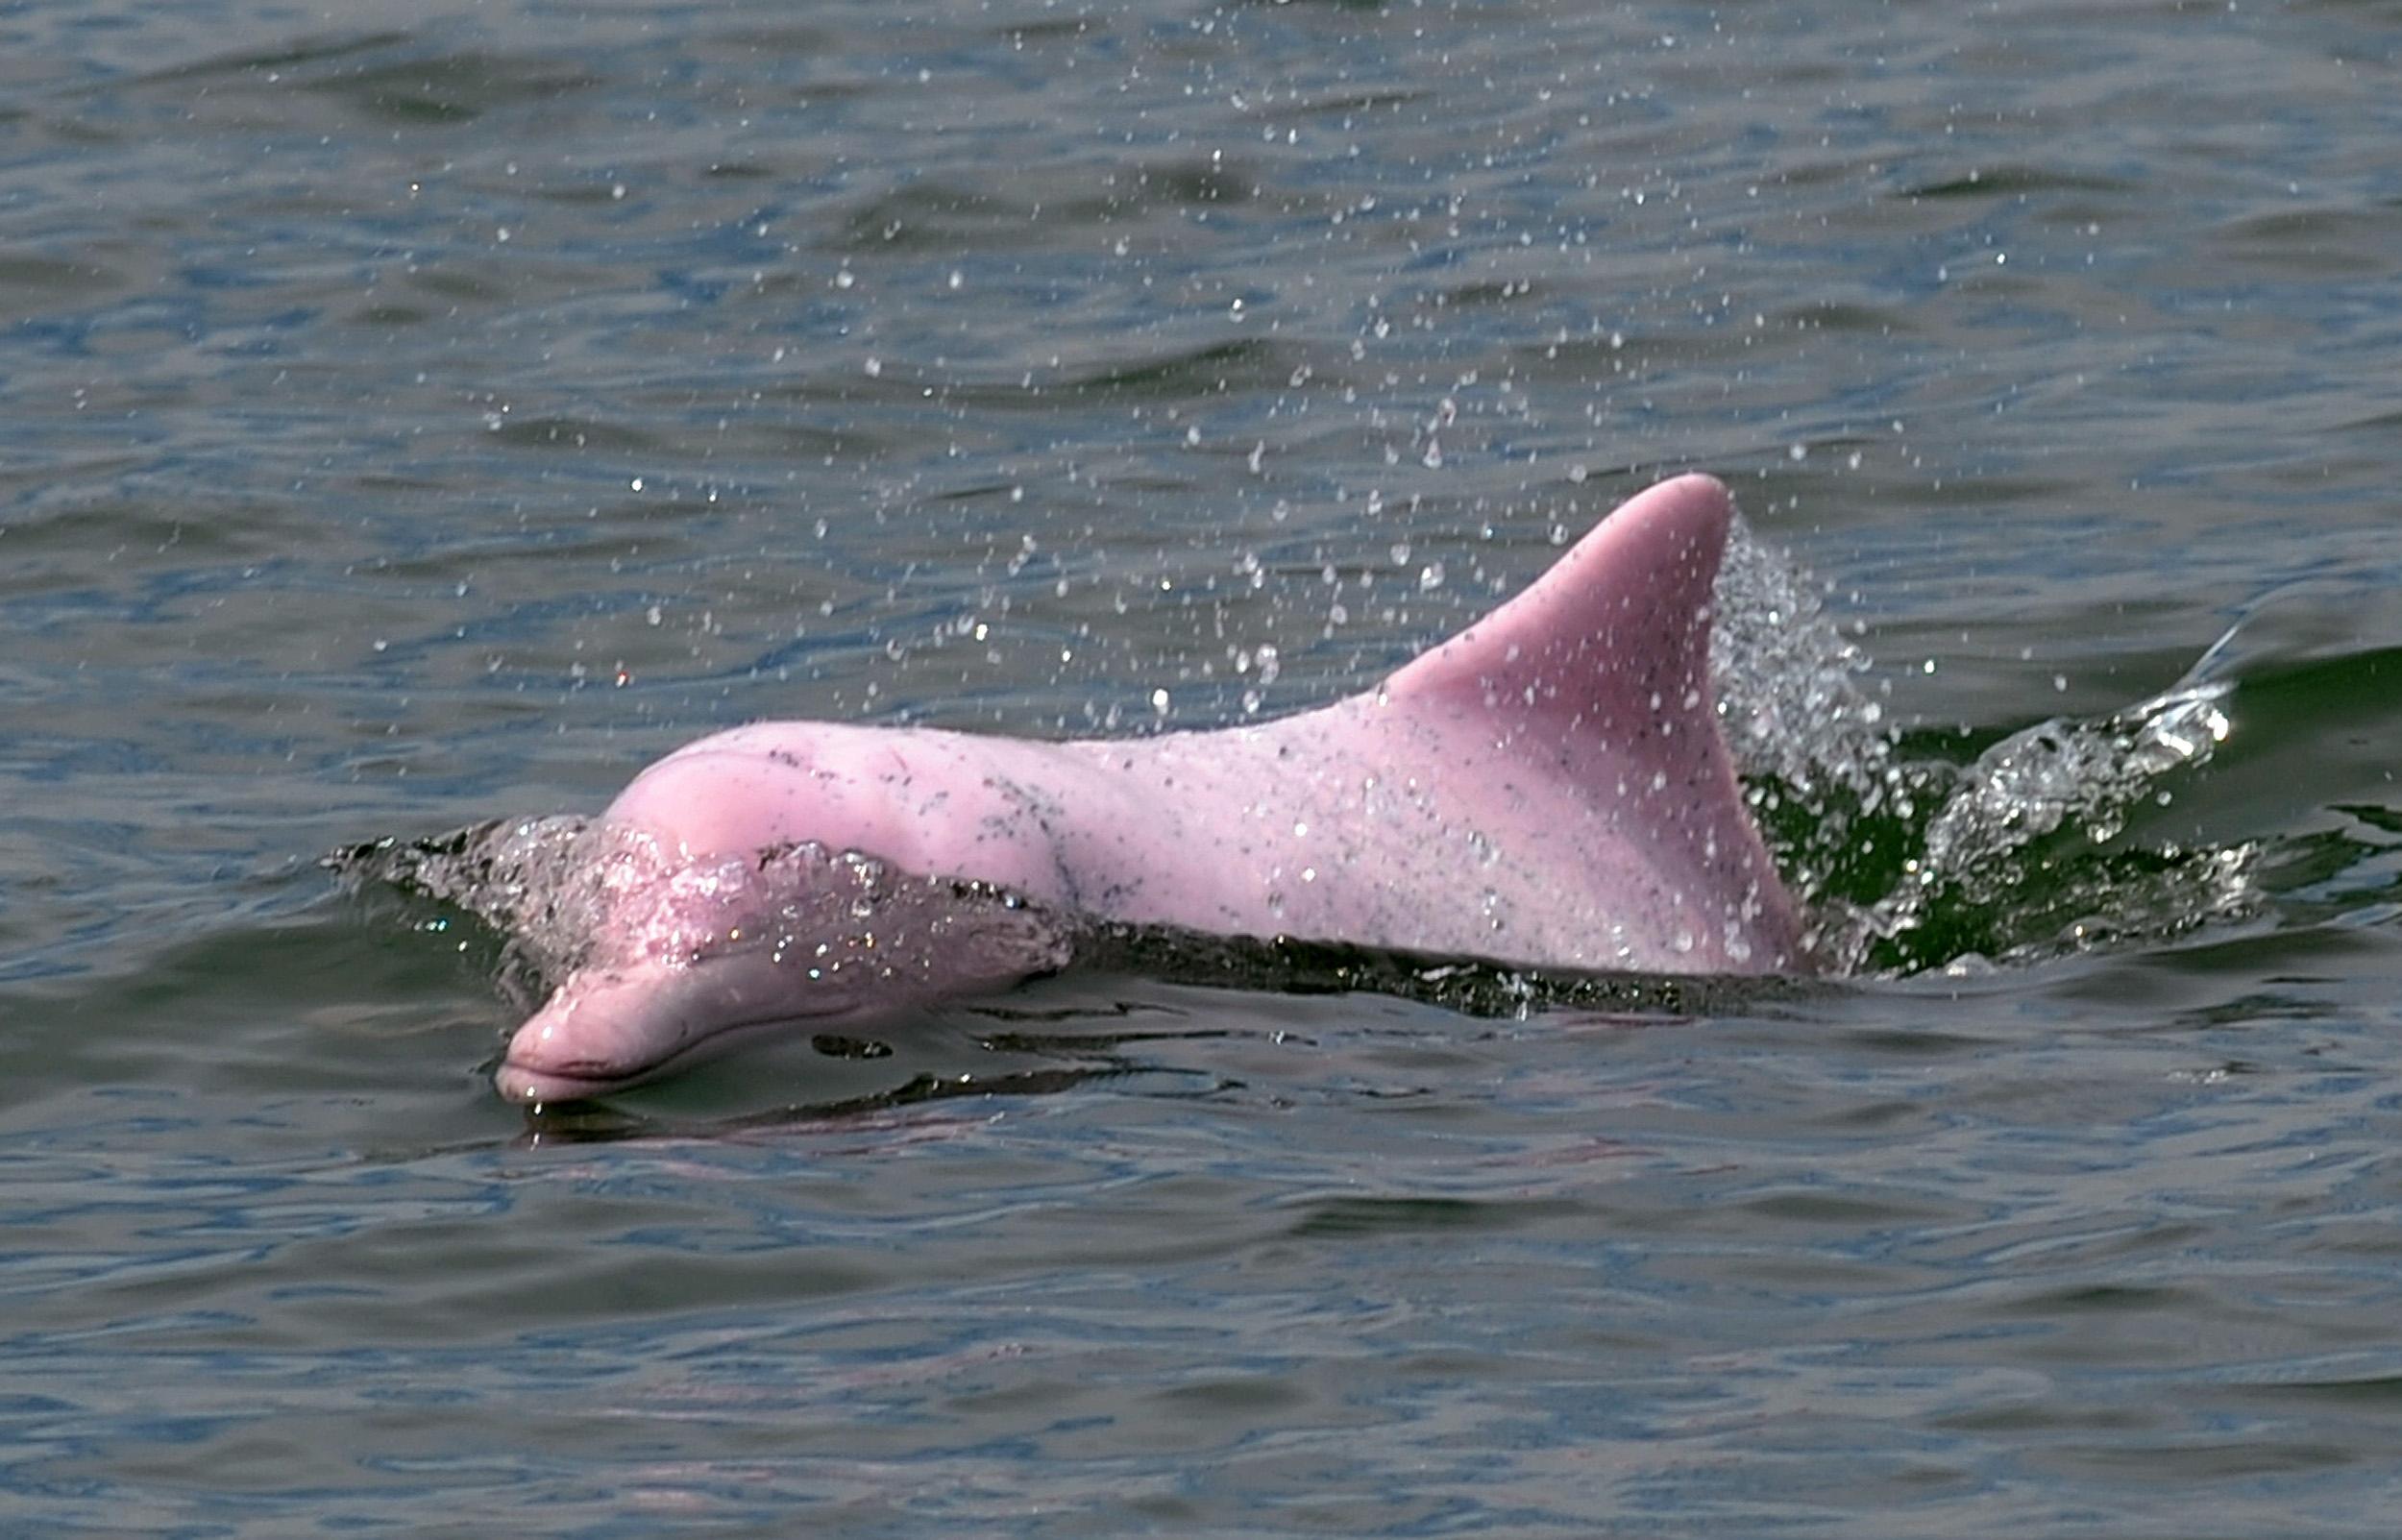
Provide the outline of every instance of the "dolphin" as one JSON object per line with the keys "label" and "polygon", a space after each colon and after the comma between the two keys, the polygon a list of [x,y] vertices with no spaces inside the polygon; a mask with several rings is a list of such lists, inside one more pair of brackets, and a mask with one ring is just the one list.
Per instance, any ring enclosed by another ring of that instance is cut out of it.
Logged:
{"label": "dolphin", "polygon": [[[1267,722],[1118,740],[1042,742],[920,728],[779,721],[741,726],[684,746],[638,773],[600,819],[648,853],[607,884],[604,948],[575,968],[511,1039],[494,1078],[502,1095],[526,1102],[573,1101],[654,1078],[757,1030],[854,1022],[1005,987],[1065,966],[1073,944],[1064,915],[1231,935],[1336,941],[1557,968],[1739,973],[1805,971],[1803,924],[1751,818],[1719,725],[1707,669],[1712,589],[1734,510],[1727,489],[1712,477],[1690,474],[1651,486],[1616,509],[1520,595],[1360,695]],[[805,902],[765,879],[797,870]],[[772,917],[741,895],[781,891]]]}

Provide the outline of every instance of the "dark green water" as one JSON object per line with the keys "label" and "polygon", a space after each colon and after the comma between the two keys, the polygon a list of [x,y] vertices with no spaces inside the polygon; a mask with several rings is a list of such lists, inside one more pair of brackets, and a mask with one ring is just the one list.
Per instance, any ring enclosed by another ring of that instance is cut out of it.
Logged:
{"label": "dark green water", "polygon": [[[2402,1498],[2402,15],[2390,6],[20,6],[0,16],[0,1534],[1074,1534],[2386,1536]],[[344,895],[314,860],[339,843],[600,803],[645,761],[707,729],[767,715],[906,720],[1045,733],[1209,723],[1352,691],[1519,585],[1626,490],[1688,465],[1728,477],[1758,533],[1818,573],[1912,762],[1953,765],[2050,716],[2092,721],[2170,686],[2231,623],[2227,741],[2204,768],[2159,780],[2104,846],[2077,823],[1948,914],[1960,948],[2041,961],[1737,994],[1673,1020],[1572,1007],[1497,1021],[1384,995],[1249,993],[1091,975],[911,1025],[883,1060],[772,1047],[627,1099],[596,1122],[530,1125],[481,1076],[504,1026],[492,940],[380,894]],[[2239,852],[2247,904],[2182,930],[2145,903],[2194,852]]]}

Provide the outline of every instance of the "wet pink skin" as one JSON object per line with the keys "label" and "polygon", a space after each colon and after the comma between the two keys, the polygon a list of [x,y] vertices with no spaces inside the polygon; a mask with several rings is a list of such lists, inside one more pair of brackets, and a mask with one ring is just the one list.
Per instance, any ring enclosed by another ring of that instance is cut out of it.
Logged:
{"label": "wet pink skin", "polygon": [[[1798,916],[1750,819],[1716,721],[1706,669],[1710,592],[1732,513],[1726,489],[1708,477],[1687,476],[1654,486],[1618,508],[1519,597],[1360,696],[1267,723],[1118,741],[1046,743],[939,731],[810,722],[759,722],[692,743],[642,771],[604,814],[697,859],[808,842],[869,852],[911,872],[981,879],[1083,914],[1233,934],[1290,935],[1570,967],[1700,972],[1787,972],[1804,967]],[[567,983],[513,1038],[496,1080],[504,1096],[535,1102],[594,1094],[664,1072],[732,1031],[814,1017],[806,987],[755,957],[672,963]],[[895,1012],[1013,982],[988,964],[885,1003]],[[644,923],[635,893],[624,923]]]}

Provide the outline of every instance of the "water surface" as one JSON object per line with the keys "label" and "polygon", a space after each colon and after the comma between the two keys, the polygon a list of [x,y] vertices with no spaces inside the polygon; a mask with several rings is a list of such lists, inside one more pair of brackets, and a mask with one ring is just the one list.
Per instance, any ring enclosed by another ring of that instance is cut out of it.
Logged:
{"label": "water surface", "polygon": [[[2386,8],[1029,4],[327,8],[33,4],[0,16],[0,1526],[55,1534],[749,1533],[2367,1536],[2390,1532],[2402,1396],[2396,1134],[2402,624],[2393,487],[2402,467],[2402,19]],[[1728,477],[1757,531],[1819,574],[1913,760],[1959,762],[2052,715],[2092,721],[2168,687],[2235,621],[2227,744],[2134,810],[2092,917],[2122,920],[2130,874],[2177,851],[2252,849],[2258,905],[2200,928],[2047,948],[2040,963],[1763,992],[1672,1019],[1575,1008],[1494,1020],[1378,994],[1284,995],[1089,976],[910,1025],[882,1061],[775,1047],[625,1100],[604,1124],[530,1127],[481,1074],[504,1026],[494,939],[320,872],[323,850],[512,813],[594,809],[645,761],[707,729],[776,714],[1066,733],[1213,724],[1356,690],[1524,582],[1619,496],[1685,466]]]}

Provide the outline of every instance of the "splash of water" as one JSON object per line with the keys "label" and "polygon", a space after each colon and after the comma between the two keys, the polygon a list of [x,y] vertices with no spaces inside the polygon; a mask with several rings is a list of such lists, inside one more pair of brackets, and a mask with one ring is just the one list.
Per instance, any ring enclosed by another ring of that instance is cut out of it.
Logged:
{"label": "splash of water", "polygon": [[1871,660],[1831,623],[1807,578],[1738,526],[1716,594],[1715,676],[1726,731],[1780,868],[1814,918],[1812,949],[1828,972],[1899,974],[2027,963],[2106,944],[2143,944],[2248,914],[2258,902],[2256,846],[2147,848],[2124,841],[2133,812],[2209,762],[2233,728],[2224,704],[2232,685],[2213,675],[2230,638],[2222,638],[2175,688],[2099,720],[2050,719],[2007,736],[1969,764],[1911,756],[1865,685]]}

